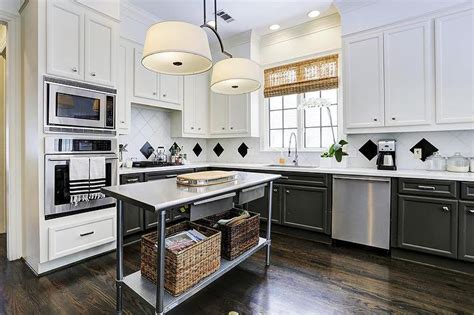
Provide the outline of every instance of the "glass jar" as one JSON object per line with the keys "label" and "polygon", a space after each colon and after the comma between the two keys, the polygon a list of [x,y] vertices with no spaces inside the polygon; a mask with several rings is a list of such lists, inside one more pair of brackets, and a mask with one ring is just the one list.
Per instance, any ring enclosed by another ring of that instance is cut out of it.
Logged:
{"label": "glass jar", "polygon": [[468,159],[460,154],[462,153],[456,152],[453,156],[449,157],[447,161],[447,170],[450,172],[469,172],[469,159]]}
{"label": "glass jar", "polygon": [[447,165],[446,158],[442,156],[439,152],[435,152],[434,154],[426,158],[426,160],[428,167],[427,169],[431,171],[446,171]]}

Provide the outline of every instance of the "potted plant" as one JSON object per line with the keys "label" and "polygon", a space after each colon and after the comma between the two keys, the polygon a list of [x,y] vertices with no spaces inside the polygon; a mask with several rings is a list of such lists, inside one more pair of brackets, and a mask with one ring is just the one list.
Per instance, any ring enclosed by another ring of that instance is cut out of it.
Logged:
{"label": "potted plant", "polygon": [[320,167],[335,168],[343,168],[347,167],[347,158],[348,154],[343,151],[343,146],[349,143],[345,140],[340,140],[340,141],[331,145],[328,150],[322,153],[320,161]]}

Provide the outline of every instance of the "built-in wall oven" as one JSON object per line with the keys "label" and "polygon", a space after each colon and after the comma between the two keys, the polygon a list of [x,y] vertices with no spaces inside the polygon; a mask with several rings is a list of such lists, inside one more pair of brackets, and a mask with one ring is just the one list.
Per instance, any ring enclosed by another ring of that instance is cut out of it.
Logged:
{"label": "built-in wall oven", "polygon": [[72,81],[46,77],[44,78],[45,112],[45,132],[60,132],[110,134],[115,134],[116,93],[116,90],[108,88]]}
{"label": "built-in wall oven", "polygon": [[84,212],[108,208],[115,206],[115,198],[107,197],[87,201],[83,201],[76,204],[71,203],[69,188],[69,163],[71,158],[76,157],[94,157],[99,156],[105,158],[105,186],[117,185],[117,176],[118,158],[116,150],[117,143],[115,139],[64,138],[48,137],[45,140],[45,207],[44,211],[46,219],[52,219],[60,216],[71,215]]}

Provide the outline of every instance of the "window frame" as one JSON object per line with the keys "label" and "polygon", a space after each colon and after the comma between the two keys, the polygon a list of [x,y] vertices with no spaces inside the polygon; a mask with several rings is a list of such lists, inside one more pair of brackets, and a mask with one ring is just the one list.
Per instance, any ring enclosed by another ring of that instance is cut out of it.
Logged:
{"label": "window frame", "polygon": [[[282,121],[282,128],[276,128],[273,130],[279,130],[292,129],[297,129],[298,152],[315,152],[320,153],[326,151],[328,147],[310,148],[304,147],[305,143],[306,130],[305,123],[305,110],[297,108],[297,128],[285,128]],[[264,98],[263,99],[264,106],[263,107],[264,119],[262,135],[263,135],[262,151],[273,152],[279,152],[288,148],[288,144],[284,143],[282,148],[270,147],[270,111],[270,98]],[[342,132],[342,118],[341,111],[342,113],[341,87],[337,87],[337,107],[338,119],[336,127],[338,136],[336,140],[343,138]],[[296,95],[298,104],[304,99],[304,92]],[[321,129],[323,126],[313,127],[314,128]],[[281,111],[285,111],[283,103]],[[282,119],[284,119],[284,115],[282,115]]]}

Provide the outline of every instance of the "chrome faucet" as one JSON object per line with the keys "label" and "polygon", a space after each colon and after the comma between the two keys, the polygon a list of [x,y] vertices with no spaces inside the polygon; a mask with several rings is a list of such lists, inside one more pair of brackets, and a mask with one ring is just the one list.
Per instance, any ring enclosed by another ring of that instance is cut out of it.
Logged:
{"label": "chrome faucet", "polygon": [[291,157],[291,149],[292,139],[294,136],[295,140],[295,151],[293,163],[296,166],[298,166],[298,152],[297,137],[294,131],[290,135],[288,150],[288,157]]}

